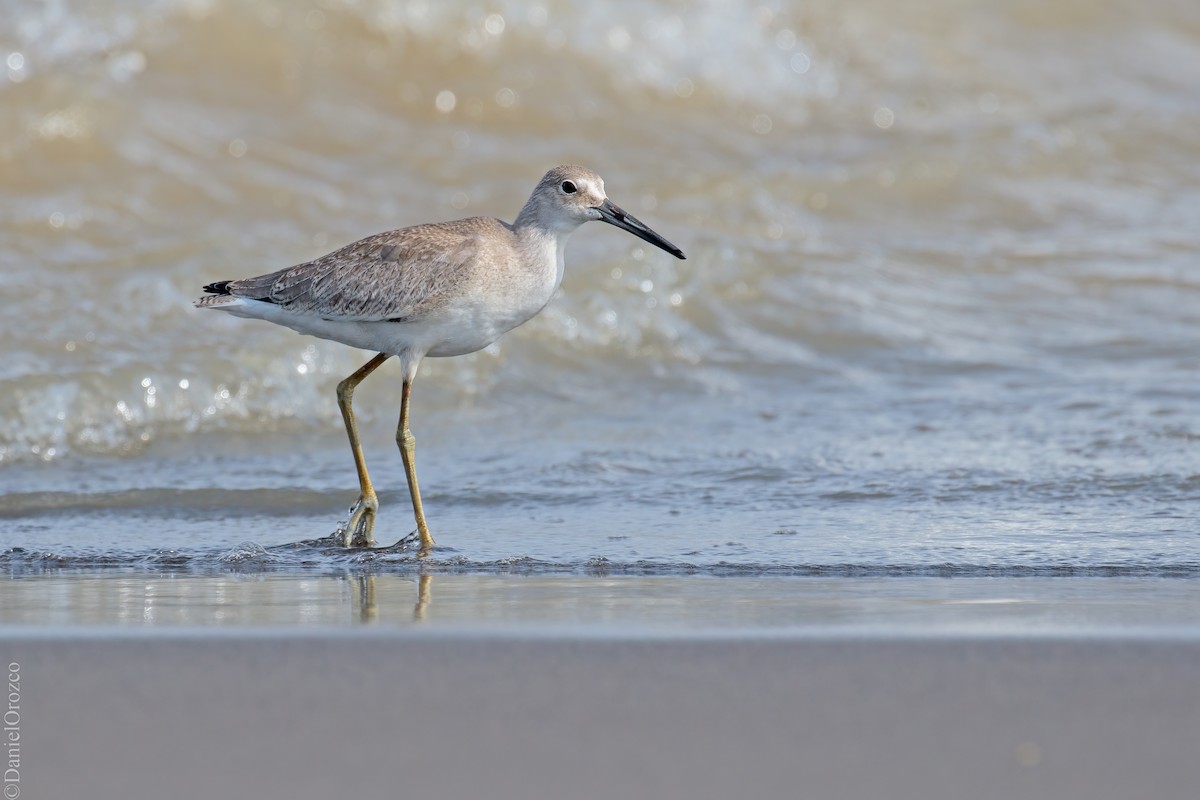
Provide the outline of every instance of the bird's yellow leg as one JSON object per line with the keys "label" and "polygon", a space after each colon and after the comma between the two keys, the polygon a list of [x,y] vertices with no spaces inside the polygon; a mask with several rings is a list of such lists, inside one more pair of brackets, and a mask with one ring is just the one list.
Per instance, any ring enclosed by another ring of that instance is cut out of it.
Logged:
{"label": "bird's yellow leg", "polygon": [[360,496],[352,508],[342,534],[342,543],[346,546],[370,546],[374,544],[373,528],[378,508],[378,501],[366,467],[352,406],[352,399],[356,386],[382,364],[389,356],[384,353],[379,353],[358,370],[337,385],[338,404],[342,414],[354,459],[360,485]]}
{"label": "bird's yellow leg", "polygon": [[406,379],[403,385],[400,418],[396,434],[396,440],[400,449],[409,488],[420,541],[420,555],[427,555],[435,543],[428,529],[423,510],[415,468],[415,438],[410,431],[408,423],[411,388],[411,380]]}

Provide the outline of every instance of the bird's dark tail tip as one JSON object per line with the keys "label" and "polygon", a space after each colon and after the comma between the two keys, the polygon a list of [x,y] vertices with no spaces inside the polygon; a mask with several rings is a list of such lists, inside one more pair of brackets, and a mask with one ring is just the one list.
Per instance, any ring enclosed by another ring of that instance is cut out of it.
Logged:
{"label": "bird's dark tail tip", "polygon": [[229,288],[230,280],[223,280],[206,285],[203,287],[203,291],[210,294],[221,295],[227,295],[231,294]]}

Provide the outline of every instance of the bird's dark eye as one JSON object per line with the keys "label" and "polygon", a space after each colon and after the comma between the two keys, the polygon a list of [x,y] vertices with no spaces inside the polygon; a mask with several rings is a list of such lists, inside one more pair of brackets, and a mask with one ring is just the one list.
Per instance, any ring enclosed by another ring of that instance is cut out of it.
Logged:
{"label": "bird's dark eye", "polygon": [[577,190],[575,183],[569,180],[567,180],[562,183],[560,188],[564,193],[569,194],[574,194]]}

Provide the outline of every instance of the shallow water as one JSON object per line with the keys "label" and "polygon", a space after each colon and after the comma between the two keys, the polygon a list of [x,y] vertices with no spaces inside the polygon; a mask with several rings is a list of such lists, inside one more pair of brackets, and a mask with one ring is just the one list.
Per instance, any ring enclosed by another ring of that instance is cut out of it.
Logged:
{"label": "shallow water", "polygon": [[661,635],[748,636],[967,636],[978,637],[1081,636],[1191,638],[1200,637],[1200,589],[1191,581],[1151,579],[1010,579],[942,580],[927,578],[723,578],[574,575],[349,574],[338,575],[256,574],[207,574],[89,570],[31,575],[0,583],[0,598],[10,632],[26,634],[31,624],[63,633],[96,627],[154,631],[319,626],[324,635],[331,628],[373,626],[447,633],[543,635],[561,633],[631,636]]}
{"label": "shallow water", "polygon": [[[414,393],[413,424],[427,511],[439,543],[430,570],[785,575],[1200,575],[1196,330],[1200,317],[1200,7],[1188,2],[1104,3],[817,3],[585,4],[275,3],[165,0],[133,13],[119,3],[11,5],[0,38],[0,297],[0,548],[12,574],[126,566],[223,571],[247,560],[278,572],[413,567],[410,552],[347,555],[330,548],[272,549],[330,534],[357,493],[332,389],[369,355],[263,324],[194,311],[189,304],[204,282],[273,270],[389,227],[474,214],[513,217],[542,171],[558,162],[583,162],[604,174],[611,195],[689,253],[681,263],[611,228],[589,225],[572,240],[563,290],[541,316],[476,356],[425,362]],[[396,542],[412,528],[393,431],[400,380],[385,367],[358,391],[367,455],[383,504],[377,537]]]}

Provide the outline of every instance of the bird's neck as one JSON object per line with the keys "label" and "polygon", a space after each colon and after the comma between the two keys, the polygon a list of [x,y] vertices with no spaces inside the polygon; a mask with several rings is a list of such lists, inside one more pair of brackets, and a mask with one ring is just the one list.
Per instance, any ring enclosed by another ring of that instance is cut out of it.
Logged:
{"label": "bird's neck", "polygon": [[537,198],[531,197],[522,209],[513,224],[514,229],[523,230],[537,230],[555,236],[561,241],[568,235],[579,227],[581,223],[559,214],[549,213],[538,203]]}
{"label": "bird's neck", "polygon": [[520,226],[514,223],[514,233],[520,242],[521,249],[529,256],[526,263],[539,271],[547,270],[546,279],[550,277],[549,270],[553,268],[553,287],[557,288],[561,283],[564,271],[564,254],[567,241],[573,230],[551,230],[539,225]]}
{"label": "bird's neck", "polygon": [[535,229],[541,227],[538,216],[537,207],[532,199],[524,205],[513,224],[513,228],[519,230]]}

